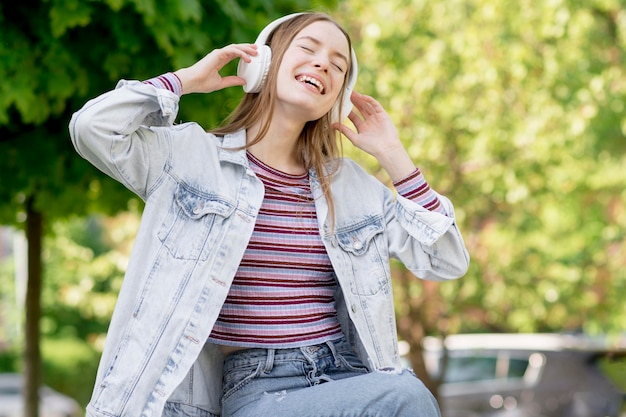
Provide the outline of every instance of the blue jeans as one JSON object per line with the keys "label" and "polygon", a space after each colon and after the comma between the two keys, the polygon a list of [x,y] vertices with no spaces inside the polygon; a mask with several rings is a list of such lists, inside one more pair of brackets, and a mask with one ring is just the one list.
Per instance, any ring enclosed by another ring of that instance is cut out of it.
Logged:
{"label": "blue jeans", "polygon": [[384,372],[369,372],[353,352],[349,343],[343,340],[299,348],[285,349],[250,349],[232,353],[225,359],[222,404],[222,417],[258,417],[262,416],[283,417],[441,417],[436,400],[419,379],[408,369],[400,373]]}

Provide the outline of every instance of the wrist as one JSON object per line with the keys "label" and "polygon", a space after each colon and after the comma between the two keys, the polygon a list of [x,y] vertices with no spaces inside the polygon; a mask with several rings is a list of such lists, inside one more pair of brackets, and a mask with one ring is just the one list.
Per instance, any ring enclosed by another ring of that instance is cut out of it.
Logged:
{"label": "wrist", "polygon": [[396,181],[406,177],[415,171],[416,166],[404,148],[401,145],[400,147],[389,149],[381,153],[377,159],[382,167],[388,174],[392,181]]}
{"label": "wrist", "polygon": [[178,76],[171,72],[166,73],[144,81],[144,83],[149,84],[159,89],[164,89],[172,92],[180,97],[182,94],[182,84]]}
{"label": "wrist", "polygon": [[172,73],[178,78],[181,85],[181,95],[191,93],[193,92],[191,86],[194,84],[190,80],[188,68],[182,68]]}

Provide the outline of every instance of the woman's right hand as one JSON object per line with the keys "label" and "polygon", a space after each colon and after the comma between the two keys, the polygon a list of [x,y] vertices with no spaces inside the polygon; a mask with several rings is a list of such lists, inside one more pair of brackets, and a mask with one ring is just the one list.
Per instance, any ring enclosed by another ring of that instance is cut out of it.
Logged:
{"label": "woman's right hand", "polygon": [[175,73],[179,78],[182,84],[183,90],[183,94],[194,93],[208,93],[228,87],[245,84],[245,80],[237,76],[222,76],[218,73],[226,64],[238,58],[242,59],[246,62],[251,62],[251,56],[257,56],[257,46],[253,44],[232,44],[212,51],[203,58],[191,66],[177,70]]}

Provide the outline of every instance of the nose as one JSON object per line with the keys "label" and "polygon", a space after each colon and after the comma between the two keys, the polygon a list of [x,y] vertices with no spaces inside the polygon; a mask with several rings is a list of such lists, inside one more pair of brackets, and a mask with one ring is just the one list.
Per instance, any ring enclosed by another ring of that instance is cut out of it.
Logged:
{"label": "nose", "polygon": [[326,72],[328,71],[330,63],[330,59],[321,55],[317,55],[313,64],[314,66],[315,67],[320,69]]}

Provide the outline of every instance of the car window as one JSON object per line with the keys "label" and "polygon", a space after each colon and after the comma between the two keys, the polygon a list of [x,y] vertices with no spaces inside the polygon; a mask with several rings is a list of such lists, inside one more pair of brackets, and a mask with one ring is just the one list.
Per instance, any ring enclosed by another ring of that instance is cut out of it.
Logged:
{"label": "car window", "polygon": [[508,379],[520,378],[524,378],[529,364],[529,359],[522,359],[510,358],[509,361],[508,371],[507,373]]}
{"label": "car window", "polygon": [[21,392],[19,388],[17,387],[0,387],[0,396],[13,395],[21,395]]}
{"label": "car window", "polygon": [[446,383],[465,382],[495,379],[496,371],[497,358],[493,357],[450,357],[448,361],[445,379],[444,379]]}
{"label": "car window", "polygon": [[506,355],[498,355],[494,356],[484,355],[478,355],[474,356],[455,356],[448,358],[447,368],[444,382],[449,383],[472,382],[480,381],[501,380],[506,379],[511,380],[524,378],[529,364],[529,360],[524,358],[511,358]]}

